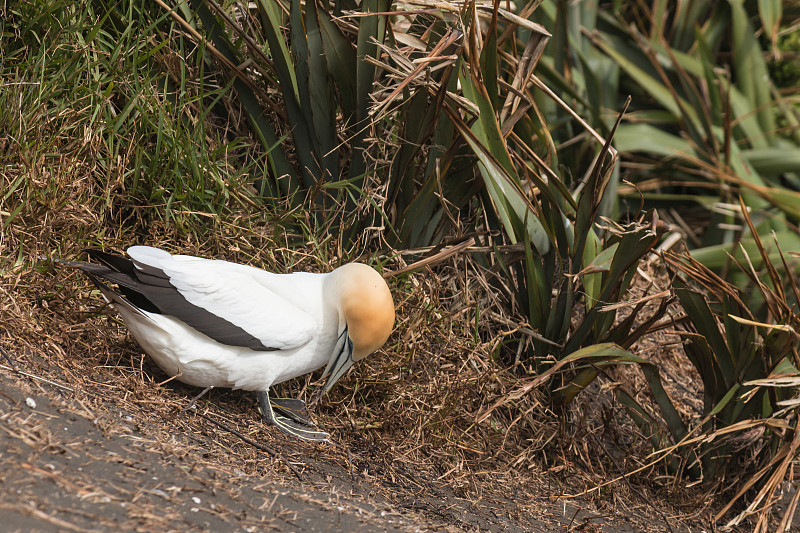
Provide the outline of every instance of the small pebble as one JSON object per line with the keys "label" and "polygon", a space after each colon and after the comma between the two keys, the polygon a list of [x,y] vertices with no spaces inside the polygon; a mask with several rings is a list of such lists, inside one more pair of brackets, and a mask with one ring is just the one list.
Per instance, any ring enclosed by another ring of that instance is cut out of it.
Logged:
{"label": "small pebble", "polygon": [[195,496],[196,497],[192,497],[192,501],[197,504],[199,504],[201,503],[201,499],[200,498]]}
{"label": "small pebble", "polygon": [[34,399],[30,397],[29,397],[27,398],[26,399],[26,403],[31,409],[35,409],[36,407],[36,403]]}

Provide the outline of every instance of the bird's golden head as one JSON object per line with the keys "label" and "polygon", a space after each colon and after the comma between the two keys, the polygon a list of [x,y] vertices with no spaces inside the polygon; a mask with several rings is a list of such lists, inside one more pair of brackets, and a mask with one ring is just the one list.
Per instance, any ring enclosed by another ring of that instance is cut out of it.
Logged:
{"label": "bird's golden head", "polygon": [[340,309],[347,324],[348,334],[353,344],[353,360],[358,361],[381,347],[387,340],[393,328],[395,317],[395,311],[391,293],[383,277],[376,271],[367,265],[359,263],[350,263],[335,269],[331,280],[335,285],[335,289],[338,293]]}

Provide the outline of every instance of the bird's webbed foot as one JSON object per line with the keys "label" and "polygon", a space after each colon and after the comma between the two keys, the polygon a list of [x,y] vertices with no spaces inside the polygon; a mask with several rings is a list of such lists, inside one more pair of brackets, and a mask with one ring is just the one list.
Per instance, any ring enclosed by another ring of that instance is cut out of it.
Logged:
{"label": "bird's webbed foot", "polygon": [[306,409],[305,402],[302,400],[290,398],[270,398],[270,402],[275,413],[286,417],[305,426],[313,426]]}
{"label": "bird's webbed foot", "polygon": [[302,400],[287,398],[279,398],[271,399],[267,391],[257,391],[257,395],[260,411],[267,422],[273,424],[284,433],[304,440],[316,442],[327,442],[329,434],[314,428],[307,415],[305,404]]}

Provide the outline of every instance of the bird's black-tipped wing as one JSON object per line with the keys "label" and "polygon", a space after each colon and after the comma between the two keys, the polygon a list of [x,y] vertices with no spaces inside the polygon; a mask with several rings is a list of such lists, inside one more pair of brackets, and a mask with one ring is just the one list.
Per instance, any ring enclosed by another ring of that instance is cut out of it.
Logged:
{"label": "bird's black-tipped wing", "polygon": [[131,259],[90,248],[88,254],[102,263],[98,265],[93,263],[66,261],[59,262],[82,269],[96,285],[103,284],[105,289],[112,290],[102,282],[111,282],[119,287],[119,293],[134,307],[145,311],[173,316],[200,332],[225,345],[244,347],[259,351],[267,351],[277,349],[248,332],[242,327],[188,301],[170,281],[169,276],[161,270],[151,265],[145,265],[138,267]]}

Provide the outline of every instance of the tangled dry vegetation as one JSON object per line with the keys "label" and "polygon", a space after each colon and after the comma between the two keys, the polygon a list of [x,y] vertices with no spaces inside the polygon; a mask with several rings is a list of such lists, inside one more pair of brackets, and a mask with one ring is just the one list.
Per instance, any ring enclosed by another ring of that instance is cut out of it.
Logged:
{"label": "tangled dry vegetation", "polygon": [[[657,475],[664,465],[648,464],[648,442],[628,419],[609,391],[623,385],[632,395],[647,394],[643,380],[633,369],[612,371],[564,413],[551,412],[534,391],[497,407],[496,402],[526,383],[526,368],[508,366],[503,339],[525,325],[508,312],[488,282],[493,268],[480,265],[466,249],[416,271],[390,276],[399,315],[395,332],[377,356],[364,361],[313,409],[317,422],[333,434],[335,444],[327,448],[287,441],[261,423],[252,396],[240,391],[213,391],[188,410],[196,390],[169,379],[145,357],[113,312],[102,304],[80,273],[55,269],[43,258],[54,253],[66,258],[81,257],[81,247],[98,243],[120,251],[128,243],[147,243],[186,253],[223,258],[279,270],[327,270],[343,260],[332,241],[297,243],[298,238],[259,216],[236,211],[226,220],[214,218],[204,231],[187,232],[159,221],[145,208],[118,208],[116,190],[98,190],[89,161],[64,158],[54,163],[34,162],[5,170],[4,187],[14,182],[16,173],[29,172],[39,188],[29,188],[27,202],[0,237],[2,312],[3,381],[55,407],[56,415],[94,421],[79,430],[84,437],[67,446],[45,428],[27,428],[19,397],[9,391],[0,424],[9,434],[26,435],[26,444],[45,451],[91,442],[85,435],[100,429],[100,447],[122,436],[143,445],[146,462],[174,458],[236,503],[239,496],[230,494],[230,480],[245,476],[252,482],[340,493],[337,500],[374,510],[358,519],[387,527],[386,516],[394,517],[396,527],[475,529],[597,528],[608,531],[680,529],[706,520],[711,513],[711,500],[672,477]],[[671,394],[698,388],[671,338],[662,333],[642,341],[637,348],[659,360],[673,379]],[[70,490],[126,501],[143,489],[70,479],[70,467],[50,472],[26,461],[35,474]],[[178,517],[155,519],[158,504],[135,498],[144,507],[105,524],[120,523],[138,527],[176,527]],[[440,258],[442,250],[390,253],[377,258],[386,272],[401,272],[425,254]],[[89,510],[79,520],[4,498],[6,508],[33,518],[44,512],[51,523],[83,524]],[[649,263],[634,288],[637,297],[656,288],[665,274],[656,263]],[[214,519],[256,527],[269,518],[237,515],[233,502]],[[316,375],[286,384],[282,393],[309,398]],[[325,509],[299,505],[302,510],[320,519]],[[15,455],[6,449],[6,464]]]}

